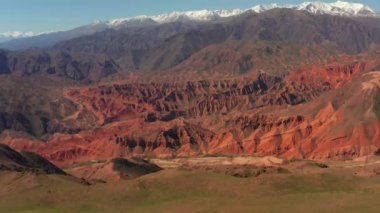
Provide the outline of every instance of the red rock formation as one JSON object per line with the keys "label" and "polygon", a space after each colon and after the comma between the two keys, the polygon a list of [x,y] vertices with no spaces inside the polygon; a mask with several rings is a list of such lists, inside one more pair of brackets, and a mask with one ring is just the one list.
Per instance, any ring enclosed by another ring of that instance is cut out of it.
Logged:
{"label": "red rock formation", "polygon": [[304,66],[284,77],[277,77],[262,73],[255,77],[224,80],[210,80],[160,83],[115,83],[89,87],[71,88],[65,92],[66,97],[80,105],[82,109],[97,115],[99,127],[74,134],[55,134],[44,142],[3,133],[1,141],[18,150],[28,150],[35,151],[58,165],[65,165],[97,159],[106,159],[135,156],[175,157],[225,154],[272,155],[288,158],[322,158],[347,159],[376,153],[380,147],[380,125],[379,118],[380,76],[377,72],[366,73],[378,67],[375,59],[366,61],[333,63],[325,65]]}

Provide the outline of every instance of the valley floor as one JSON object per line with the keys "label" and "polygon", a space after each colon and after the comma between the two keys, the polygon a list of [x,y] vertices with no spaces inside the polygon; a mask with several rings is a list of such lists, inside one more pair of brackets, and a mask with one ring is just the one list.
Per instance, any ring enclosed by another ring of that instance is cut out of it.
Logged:
{"label": "valley floor", "polygon": [[[143,176],[136,179],[105,183],[93,181],[89,183],[69,176],[47,175],[34,175],[27,173],[20,173],[0,172],[0,212],[380,212],[380,166],[378,158],[365,159],[355,162],[330,162],[318,163],[310,161],[295,161],[275,166],[252,167],[248,164],[219,164],[215,162],[242,162],[243,158],[230,160],[227,158],[177,159],[163,161],[151,160],[167,167],[161,171]],[[168,161],[180,162],[180,166],[174,166]],[[213,162],[208,164],[203,163],[207,161]]]}

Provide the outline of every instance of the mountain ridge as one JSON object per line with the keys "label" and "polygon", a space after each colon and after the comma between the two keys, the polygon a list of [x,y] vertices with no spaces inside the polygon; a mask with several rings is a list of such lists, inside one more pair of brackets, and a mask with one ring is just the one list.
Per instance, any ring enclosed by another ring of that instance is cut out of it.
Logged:
{"label": "mountain ridge", "polygon": [[[325,15],[316,15],[301,11],[278,8],[258,14],[253,12],[243,14],[227,21],[202,25],[197,25],[193,27],[183,27],[188,25],[182,24],[183,28],[179,28],[178,23],[169,23],[162,25],[138,30],[134,32],[122,30],[116,31],[107,31],[62,42],[54,46],[54,49],[62,51],[84,52],[109,55],[129,69],[142,70],[162,70],[169,69],[182,62],[193,54],[209,45],[221,43],[232,40],[254,41],[258,40],[283,42],[301,46],[328,43],[336,44],[337,47],[349,52],[355,53],[367,50],[371,45],[380,43],[380,27],[375,23],[371,23],[353,18]],[[164,32],[173,32],[169,34]]]}
{"label": "mountain ridge", "polygon": [[[333,3],[315,2],[306,2],[296,5],[266,4],[257,5],[251,8],[245,9],[232,9],[188,11],[180,12],[174,12],[150,16],[144,15],[128,18],[122,18],[104,21],[96,21],[88,25],[84,25],[71,30],[48,33],[41,33],[37,34],[16,32],[12,33],[4,33],[0,34],[0,48],[15,49],[22,49],[34,47],[42,47],[49,46],[61,41],[95,33],[108,29],[119,29],[133,27],[142,27],[177,22],[187,23],[188,22],[213,22],[236,16],[248,12],[252,12],[261,13],[271,9],[280,8],[285,8],[297,10],[304,10],[316,14],[324,14],[340,16],[365,17],[380,17],[380,12],[373,9],[366,5],[358,3],[351,3],[339,0]],[[15,33],[19,36],[14,37]],[[22,38],[20,39],[13,39],[11,38]]]}

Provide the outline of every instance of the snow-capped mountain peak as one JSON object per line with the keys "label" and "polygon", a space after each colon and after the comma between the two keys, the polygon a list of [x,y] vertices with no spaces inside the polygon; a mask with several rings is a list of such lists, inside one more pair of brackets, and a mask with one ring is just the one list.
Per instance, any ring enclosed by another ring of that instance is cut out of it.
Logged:
{"label": "snow-capped mountain peak", "polygon": [[244,12],[244,10],[236,9],[231,10],[206,10],[194,11],[178,12],[174,12],[166,14],[162,14],[153,16],[138,16],[130,18],[123,18],[102,22],[97,22],[98,24],[103,23],[107,24],[108,26],[117,28],[123,25],[129,25],[133,23],[158,24],[168,23],[173,22],[178,22],[195,21],[199,22],[206,21],[214,21],[219,19],[233,16],[238,15]]}
{"label": "snow-capped mountain peak", "polygon": [[129,18],[116,19],[104,22],[110,27],[118,28],[129,25],[138,24],[160,24],[174,22],[178,22],[195,21],[199,22],[206,21],[216,21],[223,18],[239,15],[247,11],[252,11],[259,13],[276,8],[286,8],[298,10],[304,10],[311,13],[320,14],[338,15],[343,16],[380,16],[379,12],[374,10],[368,6],[358,3],[352,3],[339,0],[333,3],[328,3],[316,1],[317,2],[305,2],[298,5],[294,5],[286,4],[282,5],[274,3],[270,4],[258,5],[248,9],[242,10],[243,9],[221,10],[205,10],[181,12],[174,12],[165,14],[150,16],[140,16]]}
{"label": "snow-capped mountain peak", "polygon": [[352,3],[346,2],[339,0],[336,2],[331,4],[333,7],[340,8],[355,14],[360,14],[364,12],[376,13],[375,12],[375,10],[374,10],[368,6],[364,5],[365,4],[356,3]]}
{"label": "snow-capped mountain peak", "polygon": [[318,1],[314,2],[305,2],[298,5],[282,5],[274,4],[262,5],[258,5],[250,9],[258,13],[260,13],[271,9],[278,8],[286,8],[298,10],[304,10],[316,14],[324,14],[344,16],[380,16],[379,12],[376,11],[371,8],[370,7],[360,3],[352,3],[339,0],[333,3],[327,3]]}
{"label": "snow-capped mountain peak", "polygon": [[273,4],[257,5],[255,6],[250,9],[251,10],[257,13],[260,13],[271,9],[283,7],[291,7],[290,5],[286,6],[282,6],[275,3],[271,3]]}
{"label": "snow-capped mountain peak", "polygon": [[376,13],[373,9],[363,4],[357,3],[351,3],[342,1],[338,1],[333,3],[315,2],[306,2],[301,4],[296,7],[296,9],[300,10],[304,10],[308,11],[312,13],[321,14],[339,15],[346,16],[362,16],[375,15]]}
{"label": "snow-capped mountain peak", "polygon": [[167,14],[166,14],[154,16],[151,18],[158,23],[165,23],[179,21],[183,20],[186,21],[208,21],[215,20],[221,18],[233,16],[237,15],[242,13],[243,11],[239,9],[234,9],[236,10],[213,10],[215,11],[209,10],[192,11],[184,12],[174,12]]}

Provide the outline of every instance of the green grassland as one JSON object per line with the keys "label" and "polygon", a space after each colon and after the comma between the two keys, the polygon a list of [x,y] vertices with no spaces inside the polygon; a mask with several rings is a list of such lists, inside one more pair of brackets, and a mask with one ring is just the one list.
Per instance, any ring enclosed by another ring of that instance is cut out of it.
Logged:
{"label": "green grassland", "polygon": [[360,177],[345,171],[336,171],[332,169],[317,169],[322,172],[278,174],[271,174],[247,178],[238,178],[227,175],[203,171],[190,171],[182,169],[168,169],[156,173],[144,176],[134,180],[128,180],[112,183],[99,183],[88,185],[72,177],[23,174],[19,173],[0,173],[0,212],[380,212],[380,204],[377,200],[380,196],[380,177]]}

